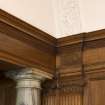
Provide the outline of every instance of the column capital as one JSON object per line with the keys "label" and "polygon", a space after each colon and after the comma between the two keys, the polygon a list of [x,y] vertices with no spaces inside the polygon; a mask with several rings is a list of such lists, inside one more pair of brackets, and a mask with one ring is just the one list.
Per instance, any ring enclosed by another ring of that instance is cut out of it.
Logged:
{"label": "column capital", "polygon": [[50,74],[34,68],[23,68],[25,69],[15,70],[11,70],[13,71],[6,72],[6,75],[10,78],[15,79],[13,80],[17,81],[17,88],[22,87],[28,87],[26,88],[30,87],[34,87],[39,88],[42,87],[40,85],[42,80],[43,81],[46,79],[52,79],[53,76]]}
{"label": "column capital", "polygon": [[53,75],[49,73],[43,71],[35,68],[22,68],[24,69],[14,70],[13,70],[6,72],[6,76],[11,78],[14,79],[27,78],[35,78],[36,79],[43,80],[43,78],[48,79],[52,79],[53,77]]}
{"label": "column capital", "polygon": [[17,94],[16,105],[40,105],[41,100],[40,96],[41,88],[41,81],[44,81],[46,79],[52,79],[52,75],[43,71],[33,68],[23,68],[25,69],[15,70],[14,70],[6,72],[6,76],[8,76],[8,77],[13,79],[18,83],[16,84],[17,90]]}

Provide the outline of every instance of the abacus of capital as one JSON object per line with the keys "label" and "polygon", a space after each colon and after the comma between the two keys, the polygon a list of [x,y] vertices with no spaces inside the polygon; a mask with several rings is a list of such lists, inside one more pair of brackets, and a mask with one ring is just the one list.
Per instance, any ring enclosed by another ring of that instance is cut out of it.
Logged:
{"label": "abacus of capital", "polygon": [[42,82],[46,79],[51,79],[52,77],[53,76],[49,74],[33,68],[28,68],[24,69],[18,70],[13,70],[6,73],[6,77],[7,76],[15,80],[17,84],[16,87],[17,91],[16,104],[17,105],[40,105],[41,101],[40,95],[41,89],[41,82]]}

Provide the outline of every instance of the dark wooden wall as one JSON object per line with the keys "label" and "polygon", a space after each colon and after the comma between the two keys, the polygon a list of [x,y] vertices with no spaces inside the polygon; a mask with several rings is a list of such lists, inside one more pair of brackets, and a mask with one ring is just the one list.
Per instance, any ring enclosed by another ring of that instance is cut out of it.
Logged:
{"label": "dark wooden wall", "polygon": [[[43,105],[79,105],[104,105],[105,103],[104,99],[105,93],[105,50],[105,30],[100,30],[102,31],[98,31],[90,33],[85,33],[77,35],[67,37],[58,39],[57,48],[56,65],[57,73],[59,73],[58,79],[59,84],[62,85],[62,84],[71,88],[74,84],[83,86],[82,87],[82,92],[78,93],[79,92],[75,91],[75,95],[72,91],[67,93],[65,87],[62,88],[66,91],[63,91],[59,90],[59,92],[57,91],[50,93],[44,96],[43,103]],[[85,74],[85,76],[84,77],[83,70]],[[78,97],[78,94],[80,98],[76,98]],[[72,99],[72,101],[69,100]],[[53,103],[54,101],[55,103],[55,104]],[[84,43],[83,41],[84,38]]]}
{"label": "dark wooden wall", "polygon": [[42,105],[82,105],[82,101],[83,103],[82,98],[82,94],[81,89],[80,89],[76,87],[67,87],[69,88],[58,89],[49,91],[48,93],[44,93],[42,99]]}
{"label": "dark wooden wall", "polygon": [[92,80],[91,82],[90,80],[90,85],[88,89],[89,94],[87,95],[89,95],[88,98],[89,98],[89,102],[88,103],[90,102],[91,105],[105,105],[105,98],[104,100],[105,94],[105,80]]}
{"label": "dark wooden wall", "polygon": [[[105,103],[104,99],[105,95],[105,40],[105,30],[95,31],[97,32],[83,33],[78,35],[70,36],[64,38],[56,39],[50,36],[46,33],[20,20],[15,17],[10,15],[4,11],[0,10],[0,61],[2,60],[16,64],[22,67],[32,67],[40,69],[44,71],[52,74],[56,74],[55,71],[59,74],[55,81],[55,85],[57,81],[58,81],[61,87],[57,88],[51,90],[44,94],[45,88],[41,91],[43,91],[42,98],[42,105],[104,105]],[[0,81],[0,105],[15,105],[16,95],[15,82],[7,78],[1,76]],[[2,71],[2,67],[0,64],[0,71],[1,69]],[[85,75],[84,77],[83,72],[84,70]],[[5,63],[1,62],[2,65]],[[82,90],[81,88],[77,86],[81,86]],[[76,85],[76,87],[72,86]],[[50,84],[48,85],[51,85],[51,81]],[[84,45],[84,49],[83,46],[81,46]],[[84,44],[83,42],[84,39]],[[48,90],[50,89],[49,87]]]}
{"label": "dark wooden wall", "polygon": [[15,105],[16,101],[16,93],[15,82],[7,78],[3,77],[1,78],[0,79],[0,105]]}
{"label": "dark wooden wall", "polygon": [[[62,77],[79,76],[81,75],[82,67],[82,62],[84,66],[84,70],[87,76],[88,75],[94,75],[94,76],[98,73],[104,72],[105,70],[105,53],[105,37],[104,39],[105,34],[105,30],[100,30],[102,31],[97,31],[92,33],[82,34],[71,36],[70,36],[63,38],[58,39],[58,46],[57,63],[58,61],[57,67],[60,72],[60,73]],[[83,41],[84,39],[84,43]],[[85,48],[82,48],[83,47]]]}

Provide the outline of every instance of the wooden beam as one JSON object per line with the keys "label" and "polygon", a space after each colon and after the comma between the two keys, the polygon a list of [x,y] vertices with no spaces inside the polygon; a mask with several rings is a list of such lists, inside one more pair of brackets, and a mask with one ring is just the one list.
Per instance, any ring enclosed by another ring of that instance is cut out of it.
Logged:
{"label": "wooden beam", "polygon": [[55,38],[40,30],[32,26],[27,23],[23,22],[22,20],[18,19],[15,17],[2,10],[0,10],[0,59],[3,60],[13,63],[23,66],[27,67],[35,67],[39,69],[43,70],[50,73],[53,73],[55,69],[55,56],[56,56],[55,52],[56,48],[55,49],[56,40]]}

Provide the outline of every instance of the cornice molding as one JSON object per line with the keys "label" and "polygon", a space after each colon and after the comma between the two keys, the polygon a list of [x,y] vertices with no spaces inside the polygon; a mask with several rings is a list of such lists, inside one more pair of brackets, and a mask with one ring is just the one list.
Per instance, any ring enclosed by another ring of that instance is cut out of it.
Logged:
{"label": "cornice molding", "polygon": [[[101,69],[100,72],[103,71],[104,67],[104,63],[100,63],[100,62],[105,62],[104,56],[102,57],[102,61],[101,60],[97,62],[98,64],[98,66],[93,64],[96,64],[97,56],[97,52],[99,48],[104,52],[104,45],[105,33],[105,29],[100,30],[92,32],[87,33],[83,33],[75,35],[65,37],[57,39],[42,31],[19,19],[15,17],[0,9],[0,59],[3,60],[28,67],[30,67],[40,69],[45,71],[46,72],[53,74],[56,69],[60,69],[60,72],[63,73],[62,70],[65,71],[65,76],[67,75],[71,76],[81,74],[81,71],[79,72],[76,67],[76,65],[80,65],[78,61],[81,57],[80,58],[81,51],[80,51],[82,39],[84,35],[84,41],[90,46],[85,46],[84,57],[85,66],[90,70],[95,69]],[[86,60],[88,56],[91,57],[93,57],[94,55],[93,63],[88,63],[89,60]],[[94,43],[95,47],[94,48],[90,48],[92,43]],[[89,71],[88,70],[88,74],[93,72]],[[92,54],[95,52],[96,55]],[[73,72],[69,70],[74,70]],[[73,73],[73,75],[71,74],[69,73]],[[99,54],[101,55],[100,51]],[[74,63],[74,65],[71,64]],[[98,72],[98,70],[95,71]],[[100,43],[101,41],[101,45]],[[67,73],[66,71],[67,69]]]}
{"label": "cornice molding", "polygon": [[60,47],[74,44],[81,43],[82,41],[83,35],[84,37],[84,41],[86,42],[90,41],[97,40],[105,38],[105,29],[101,29],[103,30],[92,31],[94,32],[83,33],[72,35],[65,37],[64,37],[57,39],[57,47]]}
{"label": "cornice molding", "polygon": [[61,47],[69,45],[78,43],[82,42],[82,36],[86,33],[80,33],[82,34],[78,34],[65,37],[59,38],[57,40],[57,47]]}
{"label": "cornice molding", "polygon": [[57,39],[45,32],[33,26],[18,18],[8,13],[1,9],[0,10],[0,22],[2,22],[11,26],[25,33],[26,33],[31,36],[39,40],[44,41],[44,42],[58,47],[67,45],[72,44],[78,43],[82,41],[82,39],[81,39],[84,34],[85,40],[86,41],[90,41],[100,39],[105,38],[105,29],[103,29],[91,32],[85,33],[83,33],[72,35],[65,37],[59,38]]}
{"label": "cornice molding", "polygon": [[16,28],[14,29],[18,29],[18,30],[23,32],[31,36],[32,37],[42,41],[49,44],[54,45],[55,45],[56,41],[56,37],[55,39],[54,37],[39,29],[33,26],[18,18],[8,13],[1,9],[0,10],[0,21],[9,25],[12,27]]}
{"label": "cornice molding", "polygon": [[55,70],[55,50],[56,38],[55,38],[44,32],[38,29],[23,21],[15,17],[4,11],[0,9],[0,59],[9,62],[26,67],[34,67],[45,71],[51,73],[53,73],[53,70]]}

